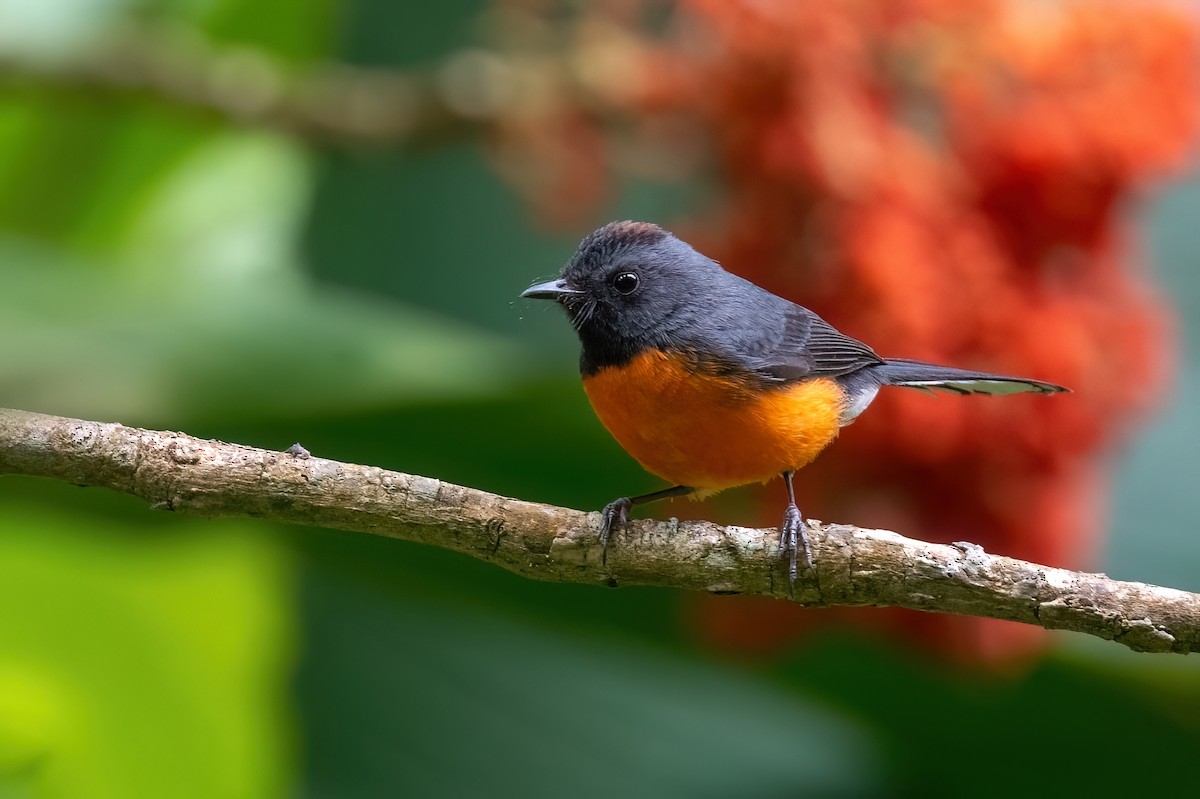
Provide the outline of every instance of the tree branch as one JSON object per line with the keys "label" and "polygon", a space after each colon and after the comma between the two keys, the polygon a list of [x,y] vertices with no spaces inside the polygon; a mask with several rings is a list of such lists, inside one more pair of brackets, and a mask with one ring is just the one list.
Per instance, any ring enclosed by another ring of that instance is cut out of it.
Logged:
{"label": "tree branch", "polygon": [[509,52],[498,48],[466,47],[422,68],[405,70],[334,64],[290,64],[263,50],[208,42],[195,31],[142,26],[133,28],[70,58],[34,59],[0,50],[0,93],[26,90],[66,92],[91,101],[143,97],[231,124],[276,129],[309,142],[356,147],[367,145],[440,146],[493,129],[504,117],[541,116],[564,94],[596,109],[610,109],[610,96],[620,89],[621,74],[604,68],[626,41],[613,31],[607,48]]}
{"label": "tree branch", "polygon": [[973,544],[941,545],[912,540],[892,532],[813,522],[811,532],[816,568],[790,586],[778,558],[777,532],[700,522],[636,521],[610,545],[607,566],[601,563],[597,534],[600,515],[518,500],[428,478],[312,457],[300,448],[277,452],[200,439],[182,434],[0,409],[0,473],[43,476],[129,493],[148,501],[152,508],[211,517],[236,516],[370,533],[456,550],[536,579],[604,585],[637,584],[778,597],[811,607],[875,605],[996,618],[1091,634],[1144,652],[1200,652],[1200,595],[1145,584],[1112,580],[1103,575],[1050,568],[987,553]]}
{"label": "tree branch", "polygon": [[77,57],[61,60],[32,60],[0,52],[0,91],[45,90],[71,92],[94,101],[138,97],[150,98],[232,124],[273,128],[312,142],[359,145],[373,143],[403,144],[442,143],[457,136],[467,135],[479,120],[456,97],[464,92],[432,72],[414,73],[344,66],[291,67],[261,51],[244,48],[211,46],[197,36],[185,37],[151,29],[138,30]]}

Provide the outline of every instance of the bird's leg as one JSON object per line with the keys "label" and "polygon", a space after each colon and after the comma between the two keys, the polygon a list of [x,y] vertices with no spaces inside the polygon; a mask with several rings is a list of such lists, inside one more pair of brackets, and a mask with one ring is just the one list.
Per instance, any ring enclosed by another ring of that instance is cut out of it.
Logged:
{"label": "bird's leg", "polygon": [[802,547],[807,568],[814,569],[811,548],[807,533],[807,526],[796,504],[792,479],[794,472],[789,470],[782,473],[788,496],[788,502],[780,529],[780,558],[786,554],[789,558],[789,578],[792,583],[797,579],[797,560],[798,550]]}
{"label": "bird's leg", "polygon": [[688,486],[676,486],[658,491],[633,497],[621,497],[611,502],[601,510],[601,520],[600,541],[602,549],[602,563],[606,564],[607,548],[612,531],[616,527],[625,525],[628,521],[630,509],[634,506],[691,494],[695,489]]}

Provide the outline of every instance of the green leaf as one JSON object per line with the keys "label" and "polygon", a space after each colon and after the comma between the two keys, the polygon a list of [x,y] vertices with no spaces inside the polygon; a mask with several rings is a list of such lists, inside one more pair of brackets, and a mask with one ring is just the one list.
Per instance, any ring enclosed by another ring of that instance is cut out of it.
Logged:
{"label": "green leaf", "polygon": [[[288,560],[254,525],[242,523],[189,523],[165,516],[135,532],[113,520],[15,499],[22,482],[7,478],[0,518],[0,789],[37,797],[266,797],[283,794],[290,764],[283,685],[295,644],[289,605],[291,571]],[[71,489],[56,485],[60,501]]]}
{"label": "green leaf", "polygon": [[175,113],[131,99],[102,103],[76,96],[64,96],[31,88],[12,102],[0,106],[0,229],[22,237],[55,243],[78,252],[108,256],[153,197],[162,180],[183,163],[207,134],[207,127],[190,116]]}
{"label": "green leaf", "polygon": [[194,286],[191,294],[182,295],[180,285],[104,276],[99,269],[66,270],[48,254],[0,240],[6,290],[0,298],[0,405],[37,409],[46,412],[147,424],[202,418],[290,417],[319,412],[342,412],[495,390],[507,383],[515,354],[504,342],[411,308],[332,290],[321,292],[297,280],[267,279]]}
{"label": "green leaf", "polygon": [[0,404],[143,424],[179,423],[183,419],[290,417],[325,412],[337,413],[502,390],[518,369],[517,352],[508,342],[400,303],[311,283],[297,268],[292,245],[306,195],[306,161],[301,151],[265,134],[216,137],[159,184],[153,205],[124,234],[114,266],[100,266],[30,242],[0,238],[0,269],[6,290],[0,294]]}

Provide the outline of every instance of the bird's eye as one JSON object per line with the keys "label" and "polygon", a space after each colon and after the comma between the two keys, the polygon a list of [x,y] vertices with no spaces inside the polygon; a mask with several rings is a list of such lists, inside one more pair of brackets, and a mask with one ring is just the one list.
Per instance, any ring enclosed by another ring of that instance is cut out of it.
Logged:
{"label": "bird's eye", "polygon": [[612,279],[612,284],[618,293],[624,295],[628,295],[637,289],[639,282],[639,277],[637,273],[630,271],[616,273]]}

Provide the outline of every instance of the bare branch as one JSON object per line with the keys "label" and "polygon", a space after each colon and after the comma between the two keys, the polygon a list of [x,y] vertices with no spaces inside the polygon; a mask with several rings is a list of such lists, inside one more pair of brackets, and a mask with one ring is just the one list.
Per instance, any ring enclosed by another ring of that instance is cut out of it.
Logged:
{"label": "bare branch", "polygon": [[1072,630],[1116,641],[1138,651],[1183,653],[1200,650],[1200,595],[1145,584],[1112,580],[1103,575],[1050,568],[987,553],[972,544],[939,545],[912,540],[891,532],[814,522],[811,535],[817,568],[790,586],[779,561],[776,531],[680,521],[635,521],[611,545],[606,566],[601,563],[597,532],[600,515],[518,500],[427,478],[309,456],[302,447],[275,452],[166,432],[0,409],[0,473],[43,476],[135,494],[155,508],[210,517],[236,516],[370,533],[456,550],[536,579],[605,585],[637,584],[778,597],[812,607],[876,605],[1004,619],[1055,629]]}
{"label": "bare branch", "polygon": [[273,128],[310,141],[329,143],[415,143],[444,140],[468,132],[471,120],[447,99],[436,74],[376,70],[340,65],[321,65],[302,70],[278,61],[261,51],[235,47],[215,48],[199,37],[148,28],[118,39],[72,59],[32,61],[0,52],[0,90],[68,91],[92,100],[132,96],[148,98],[232,124]]}
{"label": "bare branch", "polygon": [[615,89],[579,76],[600,74],[579,61],[584,56],[570,51],[514,53],[479,47],[460,48],[434,64],[407,70],[362,67],[338,63],[292,64],[257,49],[211,43],[194,31],[138,26],[76,55],[55,59],[0,52],[0,92],[58,91],[94,102],[99,99],[141,97],[233,125],[275,129],[312,143],[358,147],[373,145],[421,147],[474,138],[495,127],[502,117],[538,116],[556,104],[557,93],[566,91],[586,105],[608,106],[605,96]]}

